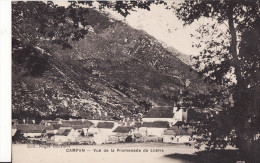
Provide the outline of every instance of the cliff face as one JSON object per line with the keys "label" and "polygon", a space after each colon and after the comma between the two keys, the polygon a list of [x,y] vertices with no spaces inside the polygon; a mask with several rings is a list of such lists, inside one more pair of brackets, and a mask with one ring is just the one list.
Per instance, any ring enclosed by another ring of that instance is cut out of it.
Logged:
{"label": "cliff face", "polygon": [[176,100],[178,91],[184,88],[185,84],[189,84],[188,90],[192,93],[201,92],[207,92],[208,87],[203,83],[203,79],[199,77],[197,73],[176,57],[181,56],[177,51],[165,49],[156,39],[142,31],[134,29],[122,22],[113,20],[106,15],[93,10],[88,14],[89,20],[89,32],[84,39],[72,43],[72,49],[64,49],[60,46],[51,44],[48,40],[42,41],[41,47],[47,49],[52,57],[48,62],[48,69],[40,76],[23,75],[23,70],[27,69],[21,65],[13,63],[13,111],[14,115],[19,117],[34,116],[62,116],[66,115],[90,118],[109,118],[116,117],[120,115],[132,115],[140,112],[143,113],[153,105],[173,105],[173,100]]}

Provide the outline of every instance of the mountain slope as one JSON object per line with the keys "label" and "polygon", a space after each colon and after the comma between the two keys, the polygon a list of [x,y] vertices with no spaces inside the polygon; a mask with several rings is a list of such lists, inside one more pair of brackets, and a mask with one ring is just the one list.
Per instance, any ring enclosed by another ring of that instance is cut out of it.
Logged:
{"label": "mountain slope", "polygon": [[119,117],[121,115],[133,115],[140,112],[144,113],[153,105],[173,105],[173,101],[177,100],[179,90],[183,89],[187,80],[191,83],[187,89],[193,94],[199,91],[203,93],[207,92],[208,88],[198,74],[187,65],[177,58],[178,54],[166,49],[155,39],[142,31],[134,29],[122,22],[113,20],[103,13],[91,9],[88,15],[87,15],[91,29],[84,39],[72,43],[72,49],[64,49],[60,46],[51,44],[49,40],[42,40],[41,47],[48,50],[52,57],[49,61],[49,65],[48,70],[44,72],[42,76],[34,77],[30,75],[24,74],[22,70],[27,68],[17,64],[13,63],[13,112],[15,117],[40,117],[73,116],[78,117],[110,119]]}

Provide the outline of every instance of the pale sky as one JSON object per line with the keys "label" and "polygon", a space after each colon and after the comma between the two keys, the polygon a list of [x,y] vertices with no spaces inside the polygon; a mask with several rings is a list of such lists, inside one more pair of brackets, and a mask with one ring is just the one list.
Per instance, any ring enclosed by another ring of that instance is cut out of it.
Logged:
{"label": "pale sky", "polygon": [[151,5],[151,11],[146,10],[142,9],[136,9],[136,12],[133,12],[125,18],[115,11],[107,10],[114,18],[125,21],[126,23],[135,28],[143,30],[165,44],[165,46],[171,46],[182,52],[186,54],[193,55],[198,55],[200,50],[196,48],[192,48],[192,41],[195,41],[195,38],[191,38],[190,33],[196,33],[195,29],[199,28],[200,22],[195,22],[191,25],[183,27],[183,21],[177,19],[176,15],[173,12],[173,10],[166,10],[164,5]]}
{"label": "pale sky", "polygon": [[[194,34],[198,33],[195,31],[199,26],[203,21],[199,21],[192,23],[194,24],[183,27],[183,21],[177,19],[176,15],[174,14],[172,9],[170,10],[165,9],[166,6],[162,5],[158,5],[152,4],[150,11],[142,9],[135,9],[136,11],[132,11],[130,15],[125,18],[114,10],[110,9],[101,10],[107,12],[114,18],[118,20],[122,20],[134,28],[142,30],[146,32],[157,39],[162,42],[164,46],[169,47],[173,47],[182,52],[189,55],[198,55],[201,50],[191,46],[192,42],[197,40],[195,38],[191,38],[190,34]],[[67,6],[67,3],[64,3],[64,1],[55,1],[54,3],[60,5]]]}

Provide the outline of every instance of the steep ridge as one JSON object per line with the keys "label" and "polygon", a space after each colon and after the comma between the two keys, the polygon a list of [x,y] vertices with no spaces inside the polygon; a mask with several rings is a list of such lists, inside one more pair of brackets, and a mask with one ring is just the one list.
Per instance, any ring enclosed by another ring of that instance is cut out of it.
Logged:
{"label": "steep ridge", "polygon": [[86,35],[85,39],[72,43],[73,48],[68,50],[56,45],[51,44],[49,41],[43,41],[41,46],[49,51],[52,57],[49,63],[49,69],[40,77],[34,77],[22,74],[23,67],[13,64],[13,115],[18,118],[25,117],[56,117],[67,116],[82,117],[94,119],[106,119],[117,118],[121,115],[129,116],[139,113],[145,113],[153,105],[173,105],[173,101],[177,99],[178,93],[180,89],[184,89],[187,79],[190,84],[187,89],[194,94],[198,92],[205,93],[209,88],[192,68],[177,58],[179,52],[170,51],[166,49],[154,38],[143,31],[137,30],[120,21],[113,20],[103,13],[91,9],[88,15],[90,27],[89,33]]}

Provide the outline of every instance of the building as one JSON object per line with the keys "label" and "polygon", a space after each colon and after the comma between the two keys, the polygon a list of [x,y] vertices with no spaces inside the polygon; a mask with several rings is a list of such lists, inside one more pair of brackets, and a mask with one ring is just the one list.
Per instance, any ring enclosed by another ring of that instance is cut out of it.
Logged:
{"label": "building", "polygon": [[82,135],[86,136],[90,127],[95,124],[90,121],[83,119],[80,120],[65,120],[61,121],[61,127],[70,127],[79,132],[80,133],[82,133]]}
{"label": "building", "polygon": [[114,133],[123,133],[128,134],[128,135],[133,133],[134,129],[133,127],[122,126],[118,126],[113,132]]}
{"label": "building", "polygon": [[152,122],[143,122],[142,126],[139,128],[139,132],[143,135],[141,136],[153,136],[162,137],[165,130],[167,130],[170,126],[169,122],[167,121],[156,121]]}
{"label": "building", "polygon": [[188,118],[188,111],[187,109],[183,109],[182,107],[179,108],[175,106],[176,107],[173,107],[174,118],[173,116],[174,121],[173,124],[175,124],[175,123],[180,121],[187,122]]}
{"label": "building", "polygon": [[178,109],[177,106],[172,107],[170,106],[157,106],[159,107],[154,107],[142,118],[143,122],[148,122],[161,121],[165,121],[169,122],[170,126],[174,125],[176,122],[181,121],[187,121],[187,115],[188,117],[187,110],[182,109]]}
{"label": "building", "polygon": [[114,134],[109,136],[109,141],[125,142],[127,137],[129,136],[133,136],[133,134],[134,128],[132,127],[122,126],[118,126],[113,132]]}
{"label": "building", "polygon": [[109,135],[112,135],[113,130],[118,127],[118,124],[114,122],[104,121],[105,122],[100,122],[95,126],[98,128],[99,132],[105,133]]}
{"label": "building", "polygon": [[95,126],[91,126],[88,130],[88,131],[87,135],[89,136],[93,136],[99,132],[99,129]]}
{"label": "building", "polygon": [[144,115],[143,119],[142,117],[143,122],[147,122],[162,121],[169,121],[167,122],[171,123],[175,122],[173,120],[174,115],[173,111],[173,107],[165,106],[161,106],[157,107],[153,107],[152,109],[150,109],[148,113]]}
{"label": "building", "polygon": [[65,128],[61,127],[58,131],[53,137],[54,142],[58,143],[71,142],[76,142],[78,137],[80,136],[80,133],[76,131],[72,128]]}
{"label": "building", "polygon": [[166,130],[163,134],[163,142],[168,143],[184,143],[195,142],[195,138],[192,135],[193,129],[189,128],[183,128],[176,126],[174,126]]}
{"label": "building", "polygon": [[107,143],[109,140],[109,136],[110,136],[116,133],[113,133],[113,131],[118,125],[118,124],[112,121],[105,121],[101,122],[98,122],[96,126],[97,127],[91,127],[89,130],[90,133],[93,133],[94,131],[93,137],[94,137],[93,139],[96,144],[100,144]]}
{"label": "building", "polygon": [[14,126],[13,125],[14,129],[20,130],[21,132],[22,134],[23,132],[24,137],[32,138],[39,137],[44,136],[42,135],[46,132],[45,131],[46,126],[42,125],[30,124],[18,124]]}
{"label": "building", "polygon": [[52,124],[51,125],[46,127],[45,130],[46,134],[52,134],[50,135],[55,134],[56,134],[61,126],[61,124],[54,124],[56,123]]}

